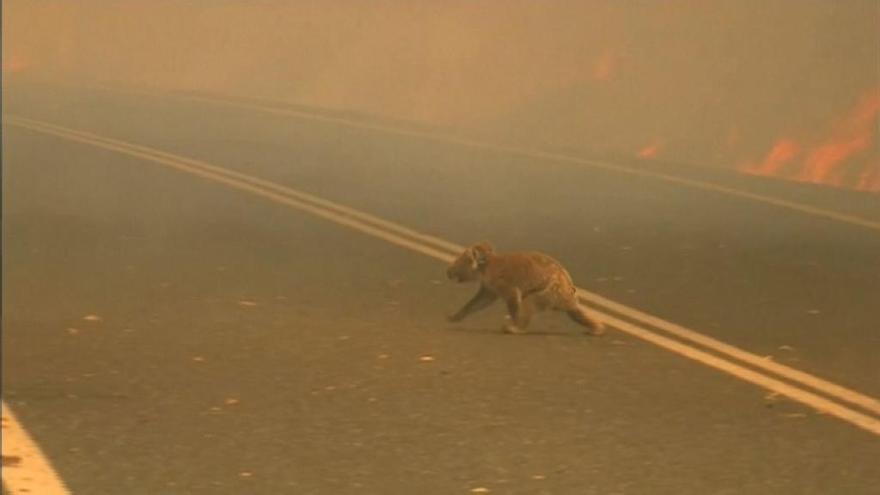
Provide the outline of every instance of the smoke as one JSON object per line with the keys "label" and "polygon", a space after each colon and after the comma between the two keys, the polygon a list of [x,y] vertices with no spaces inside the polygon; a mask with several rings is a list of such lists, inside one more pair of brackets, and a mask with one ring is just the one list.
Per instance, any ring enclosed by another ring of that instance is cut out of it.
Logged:
{"label": "smoke", "polygon": [[615,152],[734,168],[748,161],[751,172],[797,160],[774,147],[779,135],[796,135],[813,141],[822,131],[827,134],[802,152],[803,167],[785,177],[854,187],[875,180],[878,160],[865,157],[876,152],[876,112],[869,119],[827,128],[862,96],[880,86],[877,66],[880,4],[873,0],[824,1],[816,0],[615,1],[519,0],[299,0],[295,1],[49,0],[7,0],[3,2],[4,76],[203,90],[262,97],[475,130],[518,142]]}

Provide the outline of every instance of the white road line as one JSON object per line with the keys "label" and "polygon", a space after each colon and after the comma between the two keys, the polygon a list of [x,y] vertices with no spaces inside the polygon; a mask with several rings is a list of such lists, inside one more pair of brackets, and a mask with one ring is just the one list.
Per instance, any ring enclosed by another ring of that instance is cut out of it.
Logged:
{"label": "white road line", "polygon": [[[395,225],[395,232],[385,230],[351,215],[354,210],[323,199],[320,206],[300,198],[316,198],[294,190],[273,184],[271,188],[266,187],[267,181],[154,149],[33,120],[11,116],[6,119],[11,124],[54,135],[70,140],[93,145],[162,164],[288,205],[403,247],[446,262],[454,258],[461,246],[443,241],[444,247],[426,246],[422,238],[438,240],[384,220],[382,225]],[[662,336],[619,319],[606,312],[593,309],[601,318],[620,330],[674,352],[828,413],[880,436],[880,420],[809,392],[675,340]],[[579,295],[585,300],[653,326],[698,343],[717,352],[721,352],[795,381],[806,380],[806,385],[836,399],[851,402],[873,411],[877,400],[777,363],[770,362],[755,355],[644,313],[582,290]],[[418,237],[406,238],[407,233],[413,233]],[[300,197],[289,197],[287,190]],[[378,217],[364,214],[365,218],[374,219]]]}
{"label": "white road line", "polygon": [[4,462],[2,469],[2,484],[10,494],[20,494],[27,493],[35,495],[66,495],[70,493],[57,474],[44,454],[23,427],[6,403],[2,401],[2,455]]}
{"label": "white road line", "polygon": [[880,231],[880,221],[839,212],[801,203],[703,181],[601,161],[539,150],[517,147],[458,137],[379,124],[371,124],[343,118],[316,114],[303,111],[235,101],[219,97],[199,96],[189,94],[171,93],[172,97],[246,109],[328,123],[343,126],[446,143],[533,158],[600,168],[617,172],[660,180],[692,188],[706,190],[788,209],[802,213]]}

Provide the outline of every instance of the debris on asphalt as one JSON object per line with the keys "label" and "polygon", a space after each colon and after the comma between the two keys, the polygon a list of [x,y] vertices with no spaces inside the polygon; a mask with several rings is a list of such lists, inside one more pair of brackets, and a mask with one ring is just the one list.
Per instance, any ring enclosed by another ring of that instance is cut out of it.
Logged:
{"label": "debris on asphalt", "polygon": [[85,315],[82,319],[86,321],[97,322],[102,321],[102,318],[99,316],[94,314]]}
{"label": "debris on asphalt", "polygon": [[195,362],[205,362],[206,360],[204,357],[200,356],[195,356],[190,359]]}
{"label": "debris on asphalt", "polygon": [[68,328],[66,328],[67,333],[71,335],[78,335],[80,332],[80,330],[76,328],[70,327]]}
{"label": "debris on asphalt", "polygon": [[471,493],[490,493],[490,489],[485,487],[477,487],[470,489]]}
{"label": "debris on asphalt", "polygon": [[235,398],[228,398],[224,400],[224,405],[231,406],[240,404],[240,400]]}
{"label": "debris on asphalt", "polygon": [[424,355],[419,357],[419,361],[424,362],[432,362],[436,359],[432,356],[428,355]]}
{"label": "debris on asphalt", "polygon": [[253,307],[257,306],[257,303],[253,301],[247,300],[238,300],[238,305],[245,307]]}
{"label": "debris on asphalt", "polygon": [[787,413],[783,414],[784,417],[791,418],[804,418],[808,416],[804,413],[797,412],[795,413]]}

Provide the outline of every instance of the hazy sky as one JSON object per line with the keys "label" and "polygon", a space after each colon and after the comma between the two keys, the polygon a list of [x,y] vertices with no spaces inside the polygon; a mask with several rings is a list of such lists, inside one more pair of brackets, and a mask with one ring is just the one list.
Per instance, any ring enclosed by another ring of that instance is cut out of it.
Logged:
{"label": "hazy sky", "polygon": [[4,72],[88,82],[115,82],[252,95],[463,127],[539,143],[614,150],[628,154],[763,170],[814,180],[806,169],[832,166],[847,182],[880,167],[877,150],[877,117],[880,107],[880,3],[875,0],[591,0],[404,0],[224,1],[116,0],[4,0],[3,25]]}

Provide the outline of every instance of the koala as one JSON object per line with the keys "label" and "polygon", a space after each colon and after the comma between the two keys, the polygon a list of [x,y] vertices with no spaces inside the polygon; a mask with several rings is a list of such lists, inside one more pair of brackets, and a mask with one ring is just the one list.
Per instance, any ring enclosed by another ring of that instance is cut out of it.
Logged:
{"label": "koala", "polygon": [[605,333],[605,325],[584,311],[577,301],[576,288],[569,274],[559,262],[546,254],[534,252],[497,253],[489,242],[481,242],[467,248],[446,270],[447,278],[461,283],[477,281],[481,284],[479,290],[459,311],[449,317],[449,321],[456,322],[475,312],[490,306],[499,296],[507,304],[508,320],[501,329],[507,333],[523,333],[533,313],[546,310],[563,311],[574,321],[586,328],[587,334],[599,336]]}

